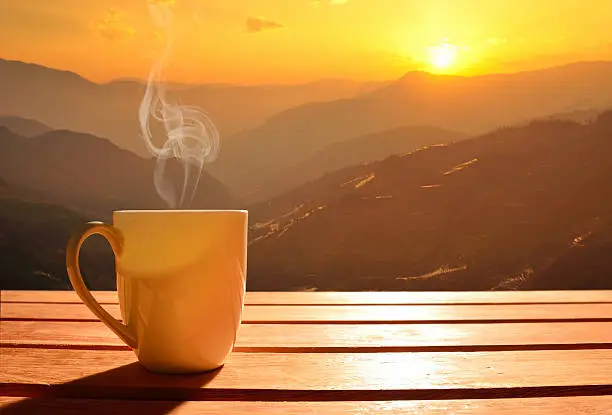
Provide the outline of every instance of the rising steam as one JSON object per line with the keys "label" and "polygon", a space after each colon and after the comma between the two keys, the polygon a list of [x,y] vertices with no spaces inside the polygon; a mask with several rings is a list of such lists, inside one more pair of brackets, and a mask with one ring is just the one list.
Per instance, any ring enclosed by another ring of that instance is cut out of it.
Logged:
{"label": "rising steam", "polygon": [[[153,21],[164,44],[163,52],[150,71],[145,93],[139,109],[139,119],[143,138],[148,149],[157,160],[154,176],[155,187],[161,198],[172,208],[181,208],[190,203],[195,194],[204,164],[215,160],[220,150],[220,142],[218,130],[211,119],[199,108],[182,105],[169,98],[164,82],[165,78],[165,67],[170,57],[172,46],[173,0],[148,0],[148,6]],[[166,176],[167,161],[173,157],[184,167],[183,186],[176,186],[172,180]],[[165,131],[163,146],[157,147],[153,142],[153,135],[151,129],[151,120],[161,122]]]}

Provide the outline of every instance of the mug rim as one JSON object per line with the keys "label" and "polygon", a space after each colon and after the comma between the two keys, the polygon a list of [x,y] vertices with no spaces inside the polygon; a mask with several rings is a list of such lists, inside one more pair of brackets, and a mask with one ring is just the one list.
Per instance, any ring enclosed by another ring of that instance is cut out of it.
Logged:
{"label": "mug rim", "polygon": [[177,213],[248,213],[248,210],[244,209],[127,209],[123,210],[114,210],[112,214],[121,213],[135,213],[144,214]]}

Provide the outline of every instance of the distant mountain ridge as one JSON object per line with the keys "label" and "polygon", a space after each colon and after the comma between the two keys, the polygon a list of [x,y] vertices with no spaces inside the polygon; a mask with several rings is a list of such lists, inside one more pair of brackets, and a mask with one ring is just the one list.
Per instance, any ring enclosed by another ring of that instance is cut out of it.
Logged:
{"label": "distant mountain ridge", "polygon": [[[58,129],[65,129],[84,132],[110,139],[121,148],[128,149],[144,157],[150,157],[142,141],[138,118],[138,109],[144,93],[145,84],[140,81],[123,80],[102,84],[92,82],[74,73],[45,67],[41,65],[0,59],[0,113],[34,119]],[[381,84],[344,81],[295,85],[236,86],[232,85],[170,85],[180,90],[179,96],[182,103],[199,107],[211,115],[224,139],[239,131],[257,126],[273,114],[291,107],[309,102],[329,100],[350,96],[369,91]]]}
{"label": "distant mountain ridge", "polygon": [[437,75],[420,72],[413,72],[386,86],[354,98],[307,104],[286,110],[272,117],[259,127],[239,134],[227,142],[219,159],[210,169],[213,174],[241,195],[249,195],[275,181],[279,171],[285,172],[327,146],[360,136],[411,125],[428,125],[472,135],[483,133],[492,129],[558,113],[595,108],[612,108],[612,62],[584,62],[535,71],[477,76],[473,77]]}
{"label": "distant mountain ridge", "polygon": [[[395,81],[379,83],[326,80],[300,85],[235,86],[231,85],[175,85],[183,102],[201,107],[211,115],[220,129],[223,142],[220,156],[210,167],[209,171],[232,189],[237,197],[253,201],[300,183],[296,172],[296,178],[288,177],[326,147],[359,137],[409,126],[426,125],[472,135],[482,133],[491,129],[557,114],[612,107],[612,62],[582,62],[533,71],[465,77],[411,72]],[[121,80],[103,84],[93,83],[78,75],[37,65],[0,59],[0,95],[9,99],[0,100],[0,112],[37,120],[54,128],[86,132],[109,139],[119,146],[145,157],[151,157],[142,140],[137,116],[144,89],[142,81]],[[280,177],[289,180],[284,184],[276,181]]]}
{"label": "distant mountain ridge", "polygon": [[323,148],[296,165],[289,168],[271,182],[267,182],[260,192],[254,193],[251,199],[260,200],[266,200],[325,174],[351,166],[378,161],[390,156],[406,153],[427,145],[446,144],[467,138],[467,135],[435,127],[421,126],[410,126],[397,128],[363,136],[335,143]]}
{"label": "distant mountain ridge", "polygon": [[15,133],[26,137],[30,137],[42,134],[51,131],[53,128],[38,121],[30,119],[14,116],[7,115],[5,116],[0,116],[0,125],[7,128]]}

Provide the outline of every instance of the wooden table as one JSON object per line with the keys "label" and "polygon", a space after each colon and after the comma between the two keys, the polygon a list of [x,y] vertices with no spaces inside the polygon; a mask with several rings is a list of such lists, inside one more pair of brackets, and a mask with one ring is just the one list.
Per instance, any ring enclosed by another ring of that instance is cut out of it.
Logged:
{"label": "wooden table", "polygon": [[[472,414],[538,415],[612,414],[612,291],[554,292],[370,293],[280,293],[248,292],[244,316],[235,350],[223,368],[211,373],[192,376],[166,376],[149,373],[136,362],[135,355],[84,307],[73,292],[29,292],[7,291],[1,293],[1,328],[0,412],[7,415],[16,413],[185,414],[201,413],[218,414],[287,413],[310,414],[366,413],[401,414]],[[112,314],[118,315],[116,293],[99,291],[96,296]]]}

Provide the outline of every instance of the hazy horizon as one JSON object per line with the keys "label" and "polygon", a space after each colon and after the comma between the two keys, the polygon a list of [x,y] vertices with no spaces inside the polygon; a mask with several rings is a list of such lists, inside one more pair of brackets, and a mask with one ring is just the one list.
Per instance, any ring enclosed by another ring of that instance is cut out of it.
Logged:
{"label": "hazy horizon", "polygon": [[[408,70],[395,78],[375,80],[373,79],[359,79],[336,77],[329,77],[315,78],[301,81],[285,82],[256,82],[252,83],[244,82],[209,82],[193,83],[177,81],[170,79],[166,82],[170,84],[181,85],[189,87],[194,86],[228,86],[232,87],[236,86],[249,87],[274,86],[295,86],[312,84],[324,82],[372,83],[382,83],[395,81],[411,73],[425,73],[436,76],[451,77],[474,78],[486,76],[509,75],[522,73],[543,71],[548,69],[572,66],[583,64],[612,64],[612,58],[608,60],[593,60],[573,61],[530,69],[510,71],[506,72],[502,71],[482,74],[437,73],[434,71],[430,71],[423,69]],[[47,66],[37,62],[25,61],[17,59],[10,59],[0,55],[0,60],[4,60],[8,62],[17,62],[30,65],[40,66],[47,69],[73,73],[90,82],[100,85],[104,85],[121,82],[137,82],[146,84],[146,77],[141,78],[125,76],[121,76],[104,81],[97,81],[87,77],[80,73],[74,71],[56,67]]]}
{"label": "hazy horizon", "polygon": [[[367,0],[298,0],[293,2],[233,0],[221,3],[204,0],[153,0],[173,6],[175,22],[175,45],[168,73],[168,81],[190,84],[299,84],[324,79],[344,79],[356,81],[381,81],[394,79],[414,70],[461,75],[520,72],[582,61],[612,60],[612,40],[608,33],[607,18],[612,10],[612,3],[590,8],[575,0],[519,1],[491,4],[470,0],[457,4],[440,0],[424,2],[392,0],[372,6]],[[73,72],[98,83],[124,78],[145,79],[154,59],[159,44],[147,8],[147,0],[78,2],[74,0],[61,0],[53,2],[7,0],[0,8],[0,36],[11,40],[0,45],[0,56]]]}

